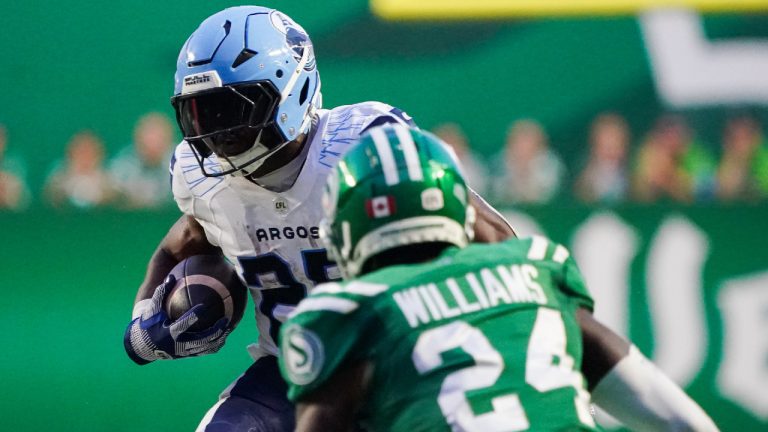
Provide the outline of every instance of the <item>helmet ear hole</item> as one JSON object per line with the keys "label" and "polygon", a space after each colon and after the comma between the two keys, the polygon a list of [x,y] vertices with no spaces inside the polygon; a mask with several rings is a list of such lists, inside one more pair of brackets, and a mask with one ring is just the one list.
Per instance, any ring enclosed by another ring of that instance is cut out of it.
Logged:
{"label": "helmet ear hole", "polygon": [[309,82],[309,78],[307,78],[301,90],[299,100],[299,105],[303,105],[307,98],[308,94]]}

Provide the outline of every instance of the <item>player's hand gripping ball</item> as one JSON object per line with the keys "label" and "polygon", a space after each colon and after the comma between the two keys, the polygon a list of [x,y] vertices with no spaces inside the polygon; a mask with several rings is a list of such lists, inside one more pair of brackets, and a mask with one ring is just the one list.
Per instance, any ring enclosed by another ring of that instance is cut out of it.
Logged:
{"label": "player's hand gripping ball", "polygon": [[199,255],[188,258],[177,264],[161,285],[156,288],[152,298],[138,302],[134,309],[133,320],[126,331],[124,345],[129,357],[138,364],[145,364],[158,359],[169,359],[203,355],[217,352],[224,344],[227,336],[242,318],[247,300],[247,288],[240,282],[235,270],[222,256],[210,255]]}
{"label": "player's hand gripping ball", "polygon": [[195,332],[202,331],[212,327],[224,317],[228,322],[227,331],[231,331],[239,322],[243,316],[247,300],[247,289],[240,280],[234,267],[230,264],[220,255],[195,255],[182,261],[174,267],[170,273],[175,277],[175,285],[171,287],[164,300],[163,307],[171,320],[176,321],[195,306],[202,305],[197,311],[197,321],[189,327],[189,331]]}

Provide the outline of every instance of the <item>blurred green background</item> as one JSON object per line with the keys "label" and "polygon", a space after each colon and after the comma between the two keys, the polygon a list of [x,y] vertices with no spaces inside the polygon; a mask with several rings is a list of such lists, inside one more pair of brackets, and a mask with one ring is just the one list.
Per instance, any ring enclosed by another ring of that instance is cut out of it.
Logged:
{"label": "blurred green background", "polygon": [[[0,303],[2,331],[0,431],[68,430],[107,431],[150,430],[192,430],[222,389],[250,364],[244,346],[255,339],[253,316],[248,313],[218,356],[137,366],[124,356],[121,339],[147,259],[178,214],[177,210],[120,212],[110,210],[56,211],[37,205],[22,213],[0,212],[0,288],[11,296]],[[636,16],[551,18],[455,22],[384,22],[372,15],[366,0],[264,1],[290,15],[309,32],[315,45],[326,107],[377,99],[405,109],[425,129],[449,120],[462,124],[474,149],[489,158],[501,149],[510,122],[526,116],[540,120],[548,132],[552,144],[570,166],[585,158],[589,123],[596,114],[610,109],[624,115],[634,131],[648,131],[658,115],[670,109],[658,96]],[[203,18],[235,2],[186,1],[95,3],[81,0],[60,2],[32,1],[0,3],[0,71],[0,122],[8,127],[10,148],[27,159],[31,187],[36,196],[53,161],[62,155],[68,138],[77,131],[88,127],[104,138],[109,154],[129,144],[134,122],[145,112],[158,110],[173,116],[169,101],[178,49]],[[658,351],[656,340],[669,324],[654,313],[658,292],[649,290],[655,242],[668,238],[682,255],[704,253],[700,267],[693,267],[691,279],[700,278],[701,303],[678,305],[702,321],[703,353],[681,368],[687,390],[708,410],[724,431],[767,430],[768,422],[768,348],[766,321],[768,254],[762,234],[768,223],[768,206],[761,204],[674,206],[623,205],[606,210],[565,202],[517,209],[509,216],[525,233],[540,230],[567,245],[578,246],[586,237],[597,243],[606,239],[581,228],[605,215],[623,225],[608,233],[631,231],[634,241],[615,237],[614,246],[634,251],[625,265],[627,333],[649,357]],[[707,36],[713,40],[768,37],[768,16],[757,14],[708,14],[702,18]],[[734,107],[718,105],[683,110],[700,139],[716,151],[725,117]],[[686,221],[700,235],[691,241],[685,230],[671,236],[663,229],[668,221]],[[606,256],[584,254],[582,266],[599,268]],[[733,305],[753,305],[738,319]],[[741,303],[725,293],[727,286],[740,295]],[[765,120],[765,110],[758,106],[757,113]]]}

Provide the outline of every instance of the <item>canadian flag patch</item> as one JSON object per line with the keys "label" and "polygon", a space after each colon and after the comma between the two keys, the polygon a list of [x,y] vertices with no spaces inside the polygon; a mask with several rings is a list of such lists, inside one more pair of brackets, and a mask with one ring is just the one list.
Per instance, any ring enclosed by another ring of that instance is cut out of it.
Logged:
{"label": "canadian flag patch", "polygon": [[379,196],[366,200],[366,209],[367,213],[370,218],[380,218],[387,217],[395,213],[396,209],[394,198],[389,195],[385,196]]}

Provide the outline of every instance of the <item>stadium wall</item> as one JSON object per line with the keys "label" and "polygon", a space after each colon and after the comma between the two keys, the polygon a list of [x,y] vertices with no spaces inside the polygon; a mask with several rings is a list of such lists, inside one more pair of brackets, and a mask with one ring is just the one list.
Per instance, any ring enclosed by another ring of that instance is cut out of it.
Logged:
{"label": "stadium wall", "polygon": [[[86,430],[90,431],[191,430],[217,394],[250,363],[245,347],[257,337],[252,312],[245,317],[219,355],[136,366],[124,354],[121,337],[129,320],[135,289],[143,277],[146,261],[177,213],[65,213],[52,218],[49,212],[31,211],[23,215],[0,213],[4,245],[0,250],[0,286],[5,296],[0,305],[1,341],[0,378],[4,388],[0,410],[0,430],[27,431]],[[685,387],[725,431],[754,431],[768,428],[767,370],[765,360],[768,350],[765,312],[768,308],[768,255],[760,230],[768,216],[768,207],[728,207],[682,208],[632,206],[609,210],[575,207],[517,209],[508,215],[523,233],[545,233],[572,249],[597,300],[597,315],[618,331],[630,336],[643,351]]]}

